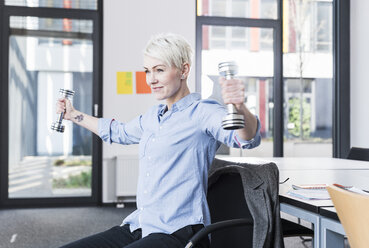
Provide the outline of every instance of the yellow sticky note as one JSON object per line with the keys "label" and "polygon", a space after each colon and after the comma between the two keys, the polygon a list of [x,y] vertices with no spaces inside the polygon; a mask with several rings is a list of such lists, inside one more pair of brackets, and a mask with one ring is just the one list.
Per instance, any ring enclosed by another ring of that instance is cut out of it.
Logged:
{"label": "yellow sticky note", "polygon": [[132,72],[117,72],[117,94],[133,94],[133,87]]}

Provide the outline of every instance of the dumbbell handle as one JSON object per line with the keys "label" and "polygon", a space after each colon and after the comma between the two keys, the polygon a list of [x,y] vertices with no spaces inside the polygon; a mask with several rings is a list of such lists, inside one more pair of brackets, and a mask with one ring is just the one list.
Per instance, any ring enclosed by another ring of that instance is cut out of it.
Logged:
{"label": "dumbbell handle", "polygon": [[226,73],[225,78],[227,80],[233,79],[233,75],[229,73]]}
{"label": "dumbbell handle", "polygon": [[[64,127],[65,127],[62,123],[65,113],[65,111],[64,111],[60,113],[56,122],[52,123],[51,128],[52,130],[63,133],[64,131]],[[74,91],[72,90],[64,89],[60,89],[59,92],[64,98],[70,98],[74,95]]]}
{"label": "dumbbell handle", "polygon": [[[238,114],[237,110],[234,104],[227,104],[227,113],[232,114]],[[225,79],[228,80],[233,79],[233,75],[229,73],[228,72],[225,76]]]}
{"label": "dumbbell handle", "polygon": [[64,117],[64,113],[66,112],[61,112],[59,116],[58,120],[59,124],[60,122],[61,124]]}
{"label": "dumbbell handle", "polygon": [[237,110],[234,104],[227,104],[227,113],[232,114],[238,114]]}

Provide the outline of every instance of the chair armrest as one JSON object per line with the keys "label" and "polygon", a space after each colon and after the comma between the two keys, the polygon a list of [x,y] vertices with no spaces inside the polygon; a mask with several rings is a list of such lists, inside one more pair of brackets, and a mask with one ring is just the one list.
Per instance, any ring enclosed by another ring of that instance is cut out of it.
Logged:
{"label": "chair armrest", "polygon": [[233,220],[229,220],[217,222],[207,226],[202,229],[193,236],[190,240],[185,247],[186,248],[191,248],[196,245],[199,241],[211,232],[230,227],[240,226],[253,225],[253,221],[248,219],[231,219]]}

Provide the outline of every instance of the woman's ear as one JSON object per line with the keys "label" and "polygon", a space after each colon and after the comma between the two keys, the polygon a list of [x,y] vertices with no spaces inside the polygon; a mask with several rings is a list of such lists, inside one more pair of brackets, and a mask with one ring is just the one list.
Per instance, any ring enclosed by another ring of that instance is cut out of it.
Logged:
{"label": "woman's ear", "polygon": [[190,70],[190,65],[188,63],[184,63],[182,67],[182,70],[181,75],[182,73],[181,79],[184,79],[188,77]]}

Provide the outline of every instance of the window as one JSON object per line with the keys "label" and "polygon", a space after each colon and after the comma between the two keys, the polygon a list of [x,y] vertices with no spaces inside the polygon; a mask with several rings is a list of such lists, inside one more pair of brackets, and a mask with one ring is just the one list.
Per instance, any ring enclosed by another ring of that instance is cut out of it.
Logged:
{"label": "window", "polygon": [[[260,150],[243,152],[233,151],[233,155],[278,156],[342,156],[349,147],[349,126],[343,116],[349,120],[349,109],[347,105],[349,78],[345,76],[338,76],[339,70],[345,71],[349,51],[346,39],[348,33],[347,24],[349,22],[347,4],[344,0],[247,0],[243,1],[221,0],[197,0],[197,36],[202,37],[197,39],[197,61],[201,63],[197,65],[197,88],[202,94],[203,98],[214,97],[221,101],[220,88],[217,84],[218,77],[215,64],[223,60],[234,60],[239,62],[241,68],[238,77],[244,80],[246,88],[245,103],[252,112],[258,115],[261,121],[262,143]],[[334,43],[334,34],[345,42]],[[342,99],[346,104],[342,105],[338,99]],[[339,5],[341,12],[336,14]]]}
{"label": "window", "polygon": [[285,25],[285,31],[287,37],[284,52],[284,106],[284,134],[285,138],[284,145],[284,156],[320,156],[331,157],[333,154],[333,144],[332,139],[333,125],[333,100],[332,96],[333,88],[333,60],[332,41],[333,33],[331,28],[333,7],[332,1],[325,1],[323,2],[315,1],[288,0],[284,10],[288,18]]}
{"label": "window", "polygon": [[315,25],[317,31],[316,34],[316,43],[315,48],[317,51],[321,51],[332,52],[333,47],[332,46],[332,35],[330,35],[333,31],[332,25],[333,15],[332,11],[333,9],[332,5],[332,1],[322,1],[320,2],[316,2],[317,14],[317,22]]}
{"label": "window", "polygon": [[73,105],[90,115],[99,116],[98,111],[93,112],[101,103],[100,79],[101,71],[100,59],[101,55],[100,43],[101,39],[100,23],[102,13],[98,10],[96,0],[86,1],[8,1],[0,5],[1,17],[1,67],[0,74],[3,82],[0,86],[3,93],[1,108],[3,115],[0,133],[2,142],[0,161],[3,166],[0,169],[0,205],[25,206],[39,206],[98,203],[101,171],[101,141],[94,139],[92,134],[83,128],[63,122],[65,128],[63,133],[52,132],[51,126],[59,117],[55,112],[55,102],[60,97],[59,89],[74,89]]}
{"label": "window", "polygon": [[253,18],[257,19],[260,18],[273,19],[277,19],[277,0],[197,0],[197,10],[198,16],[214,16],[225,17],[248,18]]}
{"label": "window", "polygon": [[5,0],[5,5],[14,6],[36,7],[41,7],[60,8],[67,8],[80,9],[84,9],[97,10],[97,0]]}
{"label": "window", "polygon": [[201,26],[201,33],[199,34],[202,38],[200,60],[198,57],[196,61],[201,61],[201,93],[203,98],[212,98],[217,100],[222,103],[219,83],[218,82],[219,74],[217,70],[219,63],[230,60],[234,61],[238,64],[239,70],[236,76],[244,81],[246,91],[245,94],[245,103],[251,112],[259,116],[261,123],[262,144],[255,149],[249,150],[244,150],[230,149],[223,147],[218,152],[223,154],[226,153],[237,156],[241,155],[254,156],[271,156],[275,153],[274,138],[275,106],[274,92],[276,87],[282,80],[277,76],[280,75],[280,63],[275,63],[276,55],[274,48],[275,33],[278,28],[276,24],[265,23],[261,21],[262,27],[251,25],[247,23],[238,22],[239,19],[233,20],[229,18],[224,19],[224,25],[217,25],[217,22],[212,23],[211,17],[206,17],[202,18],[198,17],[198,31]]}

